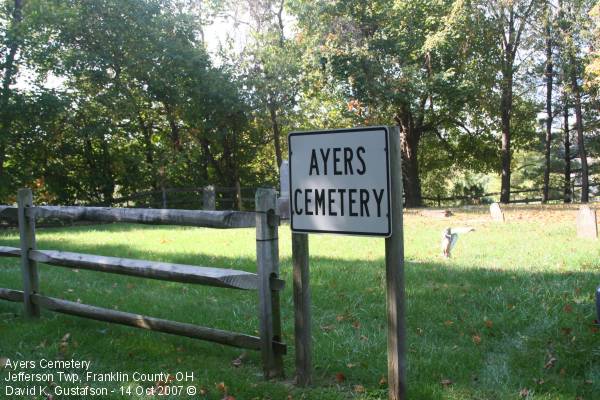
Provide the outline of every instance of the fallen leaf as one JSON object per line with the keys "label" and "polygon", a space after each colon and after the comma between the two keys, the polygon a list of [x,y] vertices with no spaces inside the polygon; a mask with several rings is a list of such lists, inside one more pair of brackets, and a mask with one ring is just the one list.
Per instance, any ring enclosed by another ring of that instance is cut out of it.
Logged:
{"label": "fallen leaf", "polygon": [[347,363],[347,364],[346,366],[350,369],[356,367],[356,364],[351,363]]}
{"label": "fallen leaf", "polygon": [[529,390],[526,388],[524,388],[520,390],[519,395],[519,396],[524,398],[528,396],[529,394]]}
{"label": "fallen leaf", "polygon": [[440,381],[440,384],[445,388],[446,388],[452,385],[454,383],[449,379],[444,379]]}
{"label": "fallen leaf", "polygon": [[555,357],[551,356],[548,360],[544,366],[545,369],[549,369],[553,368],[557,360]]}
{"label": "fallen leaf", "polygon": [[362,385],[355,385],[353,389],[355,393],[365,393],[365,387]]}
{"label": "fallen leaf", "polygon": [[232,365],[237,368],[241,366],[242,366],[243,360],[245,359],[246,355],[246,354],[244,351],[241,355],[232,361]]}
{"label": "fallen leaf", "polygon": [[359,340],[368,341],[369,338],[367,336],[363,335],[361,335],[360,338],[361,339]]}
{"label": "fallen leaf", "polygon": [[341,322],[345,320],[347,318],[343,315],[337,315],[336,317],[336,321]]}
{"label": "fallen leaf", "polygon": [[224,382],[219,382],[221,383],[216,384],[216,387],[218,391],[223,393],[227,393],[227,388]]}
{"label": "fallen leaf", "polygon": [[453,325],[453,321],[450,320],[446,320],[444,323],[445,326],[449,326]]}
{"label": "fallen leaf", "polygon": [[335,381],[338,383],[343,383],[346,379],[345,375],[343,373],[339,372],[335,374]]}
{"label": "fallen leaf", "polygon": [[493,321],[489,320],[485,320],[485,324],[487,328],[492,328],[493,326]]}
{"label": "fallen leaf", "polygon": [[64,335],[59,343],[59,351],[62,353],[66,353],[68,349],[69,344],[68,342],[70,338],[70,333],[68,333]]}

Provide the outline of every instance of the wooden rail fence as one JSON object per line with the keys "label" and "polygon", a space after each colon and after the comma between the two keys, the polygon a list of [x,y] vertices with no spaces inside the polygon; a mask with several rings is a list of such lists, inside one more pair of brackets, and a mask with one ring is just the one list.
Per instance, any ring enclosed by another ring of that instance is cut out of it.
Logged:
{"label": "wooden rail fence", "polygon": [[[286,346],[281,339],[279,292],[284,286],[284,281],[279,279],[278,236],[279,219],[276,213],[276,192],[272,189],[258,189],[255,198],[257,212],[118,208],[33,206],[31,189],[21,189],[18,194],[18,207],[0,206],[0,217],[18,219],[20,238],[20,248],[0,246],[0,256],[20,258],[23,281],[23,291],[0,287],[0,299],[23,303],[26,317],[39,318],[41,308],[61,313],[97,320],[210,341],[231,346],[261,351],[264,377],[269,378],[283,375],[283,356],[286,352]],[[38,262],[53,266],[91,270],[154,279],[235,289],[258,291],[259,336],[221,330],[87,305],[42,295],[39,287]],[[256,227],[257,273],[227,269],[93,255],[52,250],[41,250],[36,248],[35,231],[35,218],[56,218],[70,221],[123,222],[180,225],[226,229]]]}

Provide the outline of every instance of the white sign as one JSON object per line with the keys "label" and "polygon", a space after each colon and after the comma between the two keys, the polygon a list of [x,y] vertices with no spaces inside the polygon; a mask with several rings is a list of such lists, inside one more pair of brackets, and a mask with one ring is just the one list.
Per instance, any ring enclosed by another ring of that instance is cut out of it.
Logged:
{"label": "white sign", "polygon": [[390,182],[387,126],[324,131],[304,132],[295,132],[288,135],[290,180],[291,228],[293,232],[316,233],[336,233],[387,237],[391,235]]}

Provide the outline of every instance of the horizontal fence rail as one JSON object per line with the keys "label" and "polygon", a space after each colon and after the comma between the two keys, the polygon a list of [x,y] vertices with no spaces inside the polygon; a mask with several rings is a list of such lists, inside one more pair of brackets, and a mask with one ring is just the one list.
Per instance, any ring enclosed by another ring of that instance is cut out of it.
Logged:
{"label": "horizontal fence rail", "polygon": [[246,228],[255,226],[255,212],[226,211],[184,210],[162,209],[92,207],[68,206],[37,206],[29,208],[26,212],[28,217],[37,218],[53,218],[71,221],[123,222],[150,224],[164,224],[229,229],[234,228]]}
{"label": "horizontal fence rail", "polygon": [[5,288],[0,288],[0,299],[1,299],[14,302],[23,302],[24,300],[24,296],[23,291],[14,290]]}
{"label": "horizontal fence rail", "polygon": [[[252,290],[258,290],[258,274],[238,270],[159,262],[76,253],[52,250],[31,250],[28,255],[30,260],[56,266],[75,268],[162,280],[185,283],[200,284],[218,287]],[[15,257],[20,257],[21,249],[14,247],[0,246],[0,256]],[[277,278],[271,278],[271,290],[282,290],[285,286],[285,281]]]}
{"label": "horizontal fence rail", "polygon": [[[249,290],[258,288],[258,274],[236,270],[160,262],[75,253],[51,250],[33,250],[28,253],[31,260],[51,265],[76,268],[163,280],[185,283],[201,284],[211,286]],[[283,289],[285,282],[274,278],[273,283],[277,289]]]}
{"label": "horizontal fence rail", "polygon": [[4,246],[0,246],[0,256],[11,257],[20,257],[21,255],[21,250],[20,248]]}
{"label": "horizontal fence rail", "polygon": [[0,219],[2,220],[6,220],[16,222],[18,219],[18,208],[13,206],[0,206]]}
{"label": "horizontal fence rail", "polygon": [[[143,315],[108,309],[41,295],[33,293],[32,299],[35,304],[45,309],[56,312],[71,315],[144,329],[215,342],[230,346],[254,350],[260,350],[261,341],[259,337],[240,333],[221,330],[156,318]],[[0,299],[16,302],[23,302],[24,295],[22,291],[0,288]],[[287,349],[284,343],[274,342],[273,347],[285,355]]]}
{"label": "horizontal fence rail", "polygon": [[[0,206],[0,219],[18,220],[21,247],[0,246],[0,256],[20,258],[23,281],[23,291],[0,288],[0,299],[24,303],[25,316],[38,318],[40,308],[71,315],[215,342],[221,344],[262,351],[264,377],[283,376],[282,355],[286,353],[286,346],[281,340],[279,293],[286,284],[279,277],[277,233],[280,218],[275,218],[276,192],[271,189],[259,189],[256,195],[257,212],[94,207],[66,206],[33,206],[31,190],[23,189],[18,192],[19,207]],[[259,293],[259,337],[162,319],[73,302],[41,295],[39,289],[38,263],[61,267],[74,268],[154,279],[234,289],[255,290]],[[257,263],[257,273],[221,268],[105,256],[62,251],[37,249],[35,238],[35,224],[37,219],[102,222],[119,222],[179,225],[225,229],[256,227]]]}

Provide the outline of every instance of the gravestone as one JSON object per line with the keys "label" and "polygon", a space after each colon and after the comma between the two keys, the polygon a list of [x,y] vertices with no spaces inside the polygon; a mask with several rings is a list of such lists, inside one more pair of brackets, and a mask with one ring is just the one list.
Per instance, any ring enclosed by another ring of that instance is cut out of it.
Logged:
{"label": "gravestone", "polygon": [[492,203],[490,206],[490,212],[492,220],[496,222],[505,222],[505,218],[502,210],[500,207],[499,203]]}
{"label": "gravestone", "polygon": [[420,212],[420,216],[439,218],[446,218],[450,217],[454,215],[451,210],[424,210]]}
{"label": "gravestone", "polygon": [[290,219],[290,210],[289,187],[289,164],[287,160],[283,160],[280,169],[280,196],[278,199],[279,214],[281,219]]}
{"label": "gravestone", "polygon": [[581,238],[586,238],[597,239],[598,235],[597,224],[596,211],[588,206],[583,204],[579,209],[577,216],[576,222],[577,228],[577,236]]}

